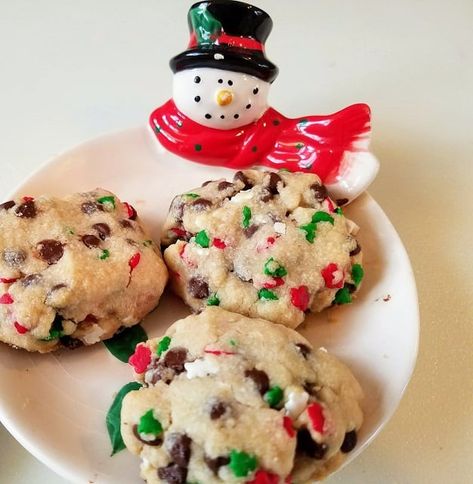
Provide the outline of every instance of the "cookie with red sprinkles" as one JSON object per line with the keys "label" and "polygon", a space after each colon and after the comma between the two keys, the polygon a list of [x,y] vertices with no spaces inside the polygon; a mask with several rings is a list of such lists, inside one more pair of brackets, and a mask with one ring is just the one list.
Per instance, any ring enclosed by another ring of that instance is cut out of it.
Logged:
{"label": "cookie with red sprinkles", "polygon": [[142,388],[127,394],[123,401],[121,416],[121,434],[129,451],[141,457],[141,477],[150,484],[161,483],[171,484],[202,483],[302,484],[325,477],[342,464],[345,456],[355,448],[363,417],[361,407],[362,391],[354,376],[346,366],[322,348],[316,349],[302,336],[290,328],[260,319],[253,319],[213,306],[173,324],[163,336],[138,345],[129,361]]}
{"label": "cookie with red sprinkles", "polygon": [[153,243],[132,205],[122,201],[113,193],[100,189],[89,192],[74,194],[63,198],[26,196],[0,204],[0,340],[18,348],[45,353],[63,346],[74,348],[81,345],[89,345],[111,337],[121,328],[136,324],[157,305],[167,280],[167,271],[158,246]]}
{"label": "cookie with red sprinkles", "polygon": [[174,197],[163,231],[164,258],[170,270],[173,289],[194,311],[199,311],[209,305],[218,305],[225,309],[253,317],[260,317],[294,328],[302,323],[307,313],[320,311],[330,306],[350,303],[360,286],[364,275],[361,247],[356,238],[358,228],[329,197],[326,188],[315,174],[247,170],[236,173],[232,182],[221,180],[205,182],[203,186]]}

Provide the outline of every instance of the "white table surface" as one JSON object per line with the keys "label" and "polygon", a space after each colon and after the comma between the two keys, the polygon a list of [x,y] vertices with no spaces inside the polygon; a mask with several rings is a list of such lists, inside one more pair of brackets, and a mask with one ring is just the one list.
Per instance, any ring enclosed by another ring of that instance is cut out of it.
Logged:
{"label": "white table surface", "polygon": [[[272,15],[275,25],[267,45],[268,56],[280,67],[280,74],[271,91],[271,104],[288,115],[328,113],[354,102],[367,101],[373,109],[373,149],[383,164],[380,174],[370,190],[396,226],[410,255],[418,283],[422,324],[420,350],[416,371],[397,413],[378,438],[356,461],[328,481],[332,483],[374,484],[381,483],[473,483],[473,303],[473,225],[469,213],[473,205],[473,1],[469,0],[366,0],[350,1],[309,0],[293,2],[261,0],[257,3]],[[42,162],[91,137],[144,123],[150,110],[170,97],[171,73],[167,66],[169,58],[184,49],[187,42],[186,14],[191,1],[59,0],[0,0],[0,199]],[[33,458],[0,425],[0,484],[62,484],[66,482]]]}

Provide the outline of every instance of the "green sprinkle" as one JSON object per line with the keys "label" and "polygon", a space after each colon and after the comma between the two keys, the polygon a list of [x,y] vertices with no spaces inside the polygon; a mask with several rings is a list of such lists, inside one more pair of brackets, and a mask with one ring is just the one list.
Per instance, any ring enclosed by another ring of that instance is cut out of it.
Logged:
{"label": "green sprinkle", "polygon": [[191,198],[191,199],[195,199],[200,197],[201,196],[195,193],[188,193],[186,194],[185,195],[185,196]]}
{"label": "green sprinkle", "polygon": [[40,341],[50,341],[55,340],[63,336],[63,327],[62,323],[63,319],[61,316],[57,315],[56,316],[52,324],[49,333],[49,335],[45,338]]}
{"label": "green sprinkle", "polygon": [[335,297],[335,303],[338,304],[347,304],[352,302],[352,298],[349,289],[346,287],[342,287],[344,288],[339,289],[336,294]]}
{"label": "green sprinkle", "polygon": [[357,288],[360,284],[364,276],[364,271],[363,267],[359,264],[355,264],[352,266],[352,270],[351,275],[354,283]]}
{"label": "green sprinkle", "polygon": [[198,144],[195,144],[194,149],[195,147],[195,151],[201,151],[202,149],[202,145]]}
{"label": "green sprinkle", "polygon": [[205,230],[201,230],[203,231],[198,232],[195,237],[195,242],[199,245],[204,248],[208,248],[209,246],[210,240]]}
{"label": "green sprinkle", "polygon": [[161,128],[155,121],[155,125],[154,128],[155,132],[159,134],[161,130]]}
{"label": "green sprinkle", "polygon": [[336,213],[341,216],[343,216],[343,214],[344,216],[343,211],[341,207],[337,207],[335,210],[335,214]]}
{"label": "green sprinkle", "polygon": [[277,295],[273,292],[265,288],[263,288],[258,291],[258,298],[262,300],[277,300],[279,299]]}
{"label": "green sprinkle", "polygon": [[244,206],[242,210],[242,215],[243,219],[242,220],[242,224],[243,228],[247,228],[249,227],[252,215],[252,213],[250,207],[246,206]]}
{"label": "green sprinkle", "polygon": [[65,227],[65,229],[64,229],[66,233],[70,235],[74,235],[75,233],[75,231],[70,227]]}
{"label": "green sprinkle", "polygon": [[283,390],[278,386],[274,386],[264,394],[264,399],[272,408],[277,407],[283,398]]}
{"label": "green sprinkle", "polygon": [[282,277],[287,275],[287,271],[284,266],[283,266],[278,262],[271,257],[265,262],[264,267],[264,274],[267,275],[275,277]]}
{"label": "green sprinkle", "polygon": [[229,339],[229,344],[232,346],[237,346],[237,342],[235,340],[231,339],[230,341]]}
{"label": "green sprinkle", "polygon": [[169,348],[171,342],[171,338],[168,336],[164,336],[158,343],[157,347],[156,352],[158,355],[159,356]]}
{"label": "green sprinkle", "polygon": [[240,452],[234,449],[230,453],[230,460],[229,467],[233,473],[237,477],[245,477],[252,472],[257,469],[258,462],[256,456],[248,454],[242,451]]}
{"label": "green sprinkle", "polygon": [[143,240],[143,245],[146,247],[150,247],[153,243],[153,241],[151,240],[145,240],[144,242]]}
{"label": "green sprinkle", "polygon": [[304,147],[306,145],[303,143],[298,143],[295,145],[296,149],[300,149]]}
{"label": "green sprinkle", "polygon": [[152,408],[143,415],[140,419],[137,430],[139,434],[144,434],[156,436],[160,435],[163,431],[161,423],[154,417]]}
{"label": "green sprinkle", "polygon": [[305,126],[308,122],[308,120],[307,119],[303,119],[297,124],[300,126]]}
{"label": "green sprinkle", "polygon": [[220,300],[217,294],[212,294],[207,300],[207,306],[219,306],[220,304]]}
{"label": "green sprinkle", "polygon": [[323,211],[317,211],[312,217],[312,223],[327,222],[332,223],[330,224],[334,225],[334,220],[332,216],[331,216],[327,213]]}
{"label": "green sprinkle", "polygon": [[100,254],[99,259],[103,260],[107,259],[110,255],[110,254],[109,250],[105,249],[103,251],[102,249],[101,256]]}
{"label": "green sprinkle", "polygon": [[316,235],[316,224],[314,223],[308,223],[308,224],[301,226],[300,225],[300,229],[306,232],[305,238],[309,243],[313,243]]}
{"label": "green sprinkle", "polygon": [[96,200],[101,204],[111,204],[115,210],[115,198],[112,196],[105,196],[98,199]]}
{"label": "green sprinkle", "polygon": [[290,170],[289,170],[285,168],[282,168],[277,171],[279,172],[289,172],[290,174]]}

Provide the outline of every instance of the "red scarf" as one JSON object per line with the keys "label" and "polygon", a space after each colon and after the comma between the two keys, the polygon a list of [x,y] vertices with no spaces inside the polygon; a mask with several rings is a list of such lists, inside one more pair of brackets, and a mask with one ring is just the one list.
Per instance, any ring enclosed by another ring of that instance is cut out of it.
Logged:
{"label": "red scarf", "polygon": [[352,105],[334,114],[325,116],[310,116],[294,119],[288,119],[270,107],[260,119],[253,123],[236,129],[222,130],[202,126],[179,112],[172,99],[151,113],[150,123],[159,141],[167,150],[184,158],[204,164],[224,166],[229,168],[240,169],[258,165],[262,165],[274,168],[315,173],[325,182],[331,182],[335,180],[340,171],[343,155],[347,152],[365,151],[367,147],[370,130],[370,108],[364,104]]}

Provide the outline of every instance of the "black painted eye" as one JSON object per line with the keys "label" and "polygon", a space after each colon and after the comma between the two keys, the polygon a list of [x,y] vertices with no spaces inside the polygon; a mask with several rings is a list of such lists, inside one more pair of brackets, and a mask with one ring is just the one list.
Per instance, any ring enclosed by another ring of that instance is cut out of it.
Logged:
{"label": "black painted eye", "polygon": [[221,119],[225,119],[225,116],[223,115],[220,116]]}
{"label": "black painted eye", "polygon": [[253,94],[257,95],[256,94],[260,91],[259,90],[258,88],[254,88],[253,90]]}
{"label": "black painted eye", "polygon": [[200,102],[201,98],[200,96],[196,96],[194,99],[195,102]]}
{"label": "black painted eye", "polygon": [[234,117],[236,119],[240,118],[239,117],[239,114],[235,114]]}
{"label": "black painted eye", "polygon": [[207,113],[206,115],[205,113],[205,118],[207,119],[211,119],[212,116],[211,115]]}
{"label": "black painted eye", "polygon": [[194,82],[198,84],[199,83],[201,82],[201,78],[198,76],[197,75],[194,79]]}
{"label": "black painted eye", "polygon": [[233,85],[233,81],[231,80],[229,80],[228,83],[229,86],[232,86]]}
{"label": "black painted eye", "polygon": [[218,79],[218,83],[221,84],[223,83],[223,79]]}
{"label": "black painted eye", "polygon": [[251,108],[251,104],[247,104],[249,105],[246,105],[246,109],[250,109]]}

